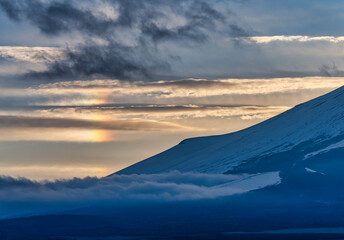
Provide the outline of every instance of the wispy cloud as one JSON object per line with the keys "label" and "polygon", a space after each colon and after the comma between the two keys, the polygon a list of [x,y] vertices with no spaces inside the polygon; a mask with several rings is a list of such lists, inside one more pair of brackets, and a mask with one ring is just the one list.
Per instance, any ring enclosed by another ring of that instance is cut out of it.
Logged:
{"label": "wispy cloud", "polygon": [[[134,132],[138,133],[147,131],[186,133],[198,135],[203,134],[218,134],[236,130],[269,118],[287,110],[295,104],[313,97],[308,92],[324,93],[343,84],[342,78],[324,77],[309,77],[307,78],[249,79],[187,79],[172,81],[158,81],[154,82],[109,80],[72,81],[43,84],[23,89],[7,88],[0,89],[0,127],[2,135],[1,141],[8,140],[12,141],[27,140],[100,142],[118,140],[113,134],[119,131]],[[289,101],[286,107],[283,100],[291,98],[293,102]]]}
{"label": "wispy cloud", "polygon": [[[112,80],[72,81],[38,85],[28,88],[4,88],[0,89],[0,104],[3,110],[18,109],[23,109],[34,110],[35,106],[88,106],[112,104],[115,103],[121,105],[136,105],[140,104],[149,105],[176,105],[180,106],[192,104],[197,105],[281,105],[286,104],[276,98],[278,94],[280,99],[285,95],[299,95],[293,98],[295,101],[289,101],[289,107],[293,105],[319,95],[343,85],[343,78],[339,77],[306,77],[304,78],[285,78],[263,79],[216,79],[212,80],[200,79],[191,79],[171,81],[144,82],[140,81],[135,82]],[[323,68],[329,75],[334,71],[332,67]]]}
{"label": "wispy cloud", "polygon": [[73,115],[78,115],[82,114],[86,116],[94,114],[103,114],[103,116],[111,116],[119,118],[132,119],[152,119],[162,121],[171,120],[188,119],[211,118],[240,118],[244,119],[248,118],[265,119],[273,116],[289,109],[289,107],[283,106],[230,106],[185,105],[180,106],[176,105],[132,105],[128,106],[124,105],[111,106],[110,104],[105,106],[83,107],[42,107],[42,110],[36,110],[45,114],[58,115],[58,114]]}
{"label": "wispy cloud", "polygon": [[0,46],[0,56],[10,61],[20,61],[36,63],[47,63],[57,61],[63,59],[63,49],[56,47],[32,47],[4,46]]}
{"label": "wispy cloud", "polygon": [[294,36],[280,35],[276,35],[278,36],[260,36],[242,37],[237,40],[241,40],[247,43],[266,44],[274,42],[299,42],[303,43],[310,42],[316,42],[316,41],[320,42],[339,43],[344,42],[344,36],[334,37],[336,36],[304,36],[300,35]]}
{"label": "wispy cloud", "polygon": [[135,130],[167,130],[183,129],[187,130],[187,128],[176,124],[160,122],[151,121],[147,120],[118,120],[114,119],[108,120],[86,120],[82,119],[60,118],[36,117],[14,116],[0,116],[0,128],[14,128],[18,129],[23,128],[67,128],[90,129],[117,130],[127,131],[128,130],[132,131]]}
{"label": "wispy cloud", "polygon": [[131,82],[112,80],[79,81],[44,84],[38,86],[37,90],[50,92],[54,89],[59,89],[67,91],[76,91],[94,89],[98,89],[108,91],[112,91],[113,95],[148,95],[155,98],[179,98],[186,97],[190,98],[207,97],[225,95],[249,95],[266,94],[315,89],[326,89],[340,87],[343,83],[343,78],[306,77],[304,78],[284,78],[262,79],[221,79],[217,80],[195,79],[191,79],[171,81],[141,82]]}
{"label": "wispy cloud", "polygon": [[[162,134],[174,133],[175,134],[200,134],[204,132],[215,131],[228,131],[227,125],[231,125],[229,120],[240,120],[260,121],[276,115],[284,111],[289,109],[289,107],[277,106],[205,106],[189,105],[185,106],[157,105],[139,105],[135,106],[131,105],[106,105],[104,106],[85,106],[81,107],[61,106],[37,106],[28,110],[19,110],[9,109],[4,111],[0,111],[0,141],[18,141],[23,140],[40,141],[61,141],[94,142],[121,141],[127,139],[122,137],[118,138],[118,132],[135,132],[137,137],[147,132],[158,132]],[[216,119],[225,122],[225,124],[207,124]]]}

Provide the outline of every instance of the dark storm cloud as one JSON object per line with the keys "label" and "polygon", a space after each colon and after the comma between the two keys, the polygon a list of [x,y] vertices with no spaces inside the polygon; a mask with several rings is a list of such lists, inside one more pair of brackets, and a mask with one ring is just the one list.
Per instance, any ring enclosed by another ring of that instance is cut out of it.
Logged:
{"label": "dark storm cloud", "polygon": [[142,120],[122,120],[100,121],[86,120],[82,119],[64,118],[50,118],[36,117],[14,116],[0,116],[0,128],[17,128],[15,129],[24,128],[66,128],[89,129],[119,130],[162,130],[175,129],[182,128],[184,127],[174,124],[167,123]]}
{"label": "dark storm cloud", "polygon": [[[144,35],[148,36],[155,41],[167,39],[189,39],[198,41],[202,41],[207,37],[201,30],[214,27],[217,22],[224,22],[225,18],[221,13],[213,8],[207,3],[200,1],[186,1],[178,0],[173,2],[165,0],[136,0],[128,1],[124,0],[102,1],[112,6],[118,6],[119,16],[115,19],[111,19],[95,16],[94,12],[90,9],[81,9],[78,5],[79,1],[60,1],[56,0],[52,1],[30,0],[19,1],[1,0],[0,5],[10,18],[14,20],[29,20],[38,27],[44,33],[52,35],[56,35],[65,32],[78,31],[107,38],[120,27],[127,28],[131,28],[138,27]],[[180,17],[185,17],[188,23],[173,28],[169,28],[165,26],[161,26],[158,21],[166,17],[167,13],[160,10],[168,10]],[[235,34],[242,31],[239,26],[231,25],[229,29]]]}
{"label": "dark storm cloud", "polygon": [[335,63],[334,63],[331,65],[324,64],[319,68],[320,74],[321,76],[332,77],[340,77],[344,75],[344,71],[338,69]]}
{"label": "dark storm cloud", "polygon": [[[78,32],[88,38],[75,49],[65,49],[66,60],[58,61],[48,65],[48,70],[43,72],[33,72],[26,76],[33,78],[41,77],[43,78],[60,79],[76,77],[82,77],[103,76],[121,79],[153,79],[156,71],[165,71],[169,69],[168,60],[160,58],[157,48],[157,44],[168,41],[176,42],[180,44],[186,44],[201,43],[207,41],[211,34],[217,32],[230,36],[247,36],[246,32],[239,26],[229,21],[227,15],[223,13],[207,2],[196,0],[187,1],[183,0],[172,1],[162,0],[134,0],[130,1],[122,0],[78,1],[64,1],[54,0],[50,1],[34,0],[0,0],[0,6],[13,21],[29,21],[40,29],[42,33],[51,36],[55,36],[72,32]],[[97,7],[102,9],[111,7],[117,10],[115,16],[109,17],[98,11]],[[121,40],[123,33],[134,34],[128,39]],[[94,38],[101,39],[104,44],[99,44]],[[136,42],[133,44],[122,43],[131,40]],[[98,4],[108,4],[104,7]]]}
{"label": "dark storm cloud", "polygon": [[78,29],[81,31],[86,31],[95,34],[104,34],[110,23],[107,21],[101,21],[94,16],[91,11],[83,11],[77,8],[70,2],[65,1],[63,2],[58,1],[48,2],[39,1],[39,0],[13,1],[1,0],[0,5],[9,17],[14,20],[21,21],[28,20],[38,26],[41,31],[47,34],[54,35],[64,32],[72,31],[74,29]]}
{"label": "dark storm cloud", "polygon": [[159,62],[152,57],[148,51],[146,55],[144,55],[144,48],[122,46],[123,45],[112,43],[108,46],[90,45],[84,45],[79,47],[77,51],[75,51],[68,49],[65,50],[66,60],[57,61],[50,65],[47,71],[37,72],[32,72],[25,75],[30,78],[53,79],[55,78],[62,79],[75,77],[104,76],[114,77],[120,79],[133,79],[137,78],[144,79],[153,78],[153,72],[155,68],[164,69],[169,69],[169,65],[164,62]]}
{"label": "dark storm cloud", "polygon": [[19,19],[20,10],[19,9],[17,5],[18,5],[18,2],[16,1],[2,1],[1,0],[0,5],[9,17],[14,20],[18,21]]}

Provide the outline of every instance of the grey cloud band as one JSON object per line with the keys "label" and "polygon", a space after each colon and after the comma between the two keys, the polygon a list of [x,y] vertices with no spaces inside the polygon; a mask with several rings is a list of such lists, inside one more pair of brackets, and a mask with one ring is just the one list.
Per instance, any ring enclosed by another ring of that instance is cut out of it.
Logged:
{"label": "grey cloud band", "polygon": [[[42,33],[51,37],[74,32],[81,34],[84,41],[79,44],[76,49],[66,48],[65,53],[66,59],[47,64],[48,70],[31,72],[25,76],[29,78],[56,79],[68,79],[76,77],[82,77],[87,78],[95,76],[102,76],[133,80],[154,79],[158,72],[169,71],[171,59],[161,58],[158,47],[160,43],[168,42],[191,45],[204,42],[215,32],[235,37],[242,36],[248,36],[246,32],[226,15],[213,6],[215,2],[207,2],[195,0],[190,1],[182,0],[173,1],[159,0],[155,1],[149,0],[135,0],[131,1],[119,0],[84,1],[64,1],[54,0],[50,1],[34,0],[16,1],[0,0],[0,6],[6,13],[9,18],[15,21],[28,21],[39,28]],[[104,12],[104,8],[111,12]]]}

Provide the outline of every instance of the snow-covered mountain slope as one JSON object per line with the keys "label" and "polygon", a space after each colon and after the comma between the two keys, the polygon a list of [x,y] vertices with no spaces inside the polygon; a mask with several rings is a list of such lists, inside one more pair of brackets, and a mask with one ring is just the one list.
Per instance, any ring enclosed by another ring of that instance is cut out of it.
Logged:
{"label": "snow-covered mountain slope", "polygon": [[344,147],[344,86],[332,92],[297,106],[277,116],[249,128],[236,132],[224,135],[194,138],[184,140],[178,145],[166,151],[135,164],[118,172],[120,174],[160,173],[175,170],[186,172],[222,173],[231,172],[263,172],[279,170],[284,167],[308,162],[325,154],[340,150]]}

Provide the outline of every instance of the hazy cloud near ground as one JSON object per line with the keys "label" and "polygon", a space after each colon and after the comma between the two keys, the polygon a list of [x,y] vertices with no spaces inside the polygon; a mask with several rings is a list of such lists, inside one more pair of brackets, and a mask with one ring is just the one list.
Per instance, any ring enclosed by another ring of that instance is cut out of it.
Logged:
{"label": "hazy cloud near ground", "polygon": [[[42,211],[47,211],[51,212],[73,208],[78,208],[97,205],[102,203],[121,204],[121,201],[177,201],[203,199],[211,199],[238,194],[261,188],[266,186],[280,183],[280,178],[278,172],[251,175],[234,175],[191,173],[170,172],[170,173],[155,174],[149,175],[113,175],[109,177],[98,179],[89,177],[82,179],[75,178],[70,180],[59,180],[52,182],[38,182],[22,178],[0,177],[0,205],[13,204],[12,207],[18,204],[21,209],[11,210],[11,207],[0,210],[0,217],[9,216],[14,213],[17,215],[24,214],[38,214]],[[24,202],[26,206],[21,205]]]}

